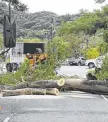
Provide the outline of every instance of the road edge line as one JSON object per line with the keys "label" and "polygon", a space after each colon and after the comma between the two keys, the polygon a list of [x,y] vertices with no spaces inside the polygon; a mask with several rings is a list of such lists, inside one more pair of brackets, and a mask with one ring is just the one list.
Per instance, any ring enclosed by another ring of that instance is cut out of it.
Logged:
{"label": "road edge line", "polygon": [[8,117],[6,118],[5,119],[3,122],[7,122],[12,118]]}
{"label": "road edge line", "polygon": [[102,98],[107,102],[108,102],[108,99],[103,95],[101,95]]}

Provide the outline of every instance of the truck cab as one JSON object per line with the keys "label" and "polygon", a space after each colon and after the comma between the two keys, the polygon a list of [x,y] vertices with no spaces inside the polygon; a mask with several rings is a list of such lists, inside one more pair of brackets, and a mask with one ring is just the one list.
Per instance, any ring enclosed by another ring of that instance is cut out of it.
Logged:
{"label": "truck cab", "polygon": [[10,50],[7,55],[7,62],[6,67],[7,71],[12,72],[14,70],[15,71],[19,68],[21,63],[23,63],[25,59],[27,56],[27,54],[34,56],[32,55],[38,55],[39,53],[39,51],[36,50],[39,49],[43,52],[41,52],[43,54],[45,51],[45,43],[29,43],[17,42],[15,47],[10,49]]}

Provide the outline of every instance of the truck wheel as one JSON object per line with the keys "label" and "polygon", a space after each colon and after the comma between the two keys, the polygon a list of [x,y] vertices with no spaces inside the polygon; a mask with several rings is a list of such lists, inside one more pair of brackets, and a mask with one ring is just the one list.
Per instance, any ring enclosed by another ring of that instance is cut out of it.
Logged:
{"label": "truck wheel", "polygon": [[88,66],[90,69],[95,67],[94,63],[89,63]]}
{"label": "truck wheel", "polygon": [[71,66],[74,64],[70,63],[68,64]]}
{"label": "truck wheel", "polygon": [[11,63],[7,63],[6,66],[7,72],[12,72],[12,68]]}
{"label": "truck wheel", "polygon": [[18,64],[17,63],[13,63],[12,66],[13,71],[17,71],[18,69]]}

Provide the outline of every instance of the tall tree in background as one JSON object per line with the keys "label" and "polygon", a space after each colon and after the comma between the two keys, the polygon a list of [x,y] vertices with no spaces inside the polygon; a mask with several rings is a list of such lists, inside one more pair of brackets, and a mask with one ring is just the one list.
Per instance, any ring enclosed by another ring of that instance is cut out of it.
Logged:
{"label": "tall tree in background", "polygon": [[28,6],[22,3],[18,1],[20,0],[3,0],[1,1],[9,2],[10,1],[15,10],[16,9],[18,11],[25,11],[29,8],[26,7]]}
{"label": "tall tree in background", "polygon": [[98,3],[102,3],[106,1],[107,0],[95,0],[97,4]]}

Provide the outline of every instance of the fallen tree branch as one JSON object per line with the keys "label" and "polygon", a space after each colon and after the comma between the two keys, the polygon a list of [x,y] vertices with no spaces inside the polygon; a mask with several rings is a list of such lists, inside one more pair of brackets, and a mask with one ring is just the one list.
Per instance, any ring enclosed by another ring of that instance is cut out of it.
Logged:
{"label": "fallen tree branch", "polygon": [[108,81],[103,81],[93,80],[79,79],[65,79],[65,82],[64,87],[69,89],[72,90],[70,89],[74,90],[78,90],[87,92],[91,93],[100,94],[108,94]]}
{"label": "fallen tree branch", "polygon": [[22,89],[25,88],[57,88],[61,87],[65,84],[65,80],[63,79],[59,79],[61,80],[45,80],[30,82],[24,82],[20,83],[15,86],[9,87],[8,90]]}
{"label": "fallen tree branch", "polygon": [[54,89],[52,88],[63,89],[74,90],[78,90],[91,93],[100,94],[108,94],[108,81],[102,81],[94,80],[78,79],[62,79],[58,80],[45,80],[30,82],[24,82],[15,86],[16,87],[9,87],[6,89],[10,90],[8,89],[12,90],[21,89],[28,88],[37,89],[39,88],[48,90],[46,92],[47,94],[51,94],[53,95],[54,92],[54,95],[57,93],[58,95],[58,91],[55,90],[56,92],[55,94],[54,91]]}

